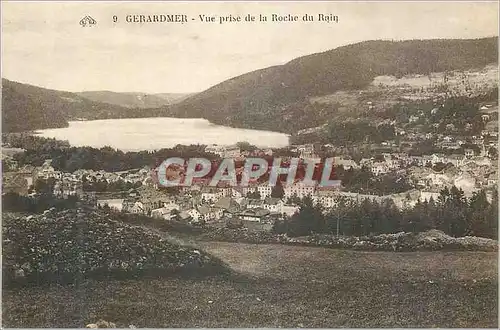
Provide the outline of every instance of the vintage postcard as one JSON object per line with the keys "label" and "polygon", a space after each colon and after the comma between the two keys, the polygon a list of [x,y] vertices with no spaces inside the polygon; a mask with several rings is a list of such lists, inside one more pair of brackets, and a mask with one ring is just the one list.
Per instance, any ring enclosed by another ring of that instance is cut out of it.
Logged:
{"label": "vintage postcard", "polygon": [[2,328],[498,328],[498,43],[499,5],[497,1],[393,2],[304,1],[288,2],[208,2],[2,1],[1,65],[2,87]]}

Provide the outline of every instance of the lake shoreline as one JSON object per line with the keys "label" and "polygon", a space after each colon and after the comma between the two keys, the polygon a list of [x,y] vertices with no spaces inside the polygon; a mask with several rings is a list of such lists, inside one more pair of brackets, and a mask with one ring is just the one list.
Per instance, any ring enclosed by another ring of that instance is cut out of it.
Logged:
{"label": "lake shoreline", "polygon": [[32,131],[32,134],[42,137],[68,141],[72,146],[79,147],[86,146],[100,148],[107,146],[124,151],[150,151],[173,147],[177,145],[208,145],[215,144],[223,146],[233,145],[238,142],[247,142],[262,148],[278,148],[290,146],[290,135],[278,132],[260,130],[236,128],[215,124],[203,118],[146,117],[148,118],[130,118],[68,121],[68,127],[44,129]]}

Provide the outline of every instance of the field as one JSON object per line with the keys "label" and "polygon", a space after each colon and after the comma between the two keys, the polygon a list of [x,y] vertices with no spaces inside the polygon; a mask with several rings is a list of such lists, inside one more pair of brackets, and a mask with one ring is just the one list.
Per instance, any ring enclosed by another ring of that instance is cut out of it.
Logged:
{"label": "field", "polygon": [[88,281],[66,286],[51,285],[3,290],[3,327],[81,327],[101,319],[114,322],[120,327],[127,327],[132,324],[138,327],[498,327],[497,254],[486,252],[414,252],[408,253],[366,252],[279,245],[253,245],[237,243],[201,242],[200,247],[224,260],[236,272],[233,276],[198,279],[167,278],[120,281]]}

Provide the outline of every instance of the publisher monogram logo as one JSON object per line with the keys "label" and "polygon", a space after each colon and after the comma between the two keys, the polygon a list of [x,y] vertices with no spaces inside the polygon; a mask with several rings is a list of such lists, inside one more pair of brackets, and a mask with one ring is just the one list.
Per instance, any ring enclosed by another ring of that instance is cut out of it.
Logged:
{"label": "publisher monogram logo", "polygon": [[97,24],[96,20],[95,20],[90,16],[87,15],[80,20],[79,24],[83,27],[91,27],[96,24]]}

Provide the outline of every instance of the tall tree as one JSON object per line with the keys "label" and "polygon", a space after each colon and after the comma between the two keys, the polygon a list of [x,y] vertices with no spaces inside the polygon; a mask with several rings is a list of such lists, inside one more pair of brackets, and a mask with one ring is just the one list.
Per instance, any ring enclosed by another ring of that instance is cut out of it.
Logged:
{"label": "tall tree", "polygon": [[489,220],[490,212],[490,203],[488,202],[486,194],[484,190],[476,193],[472,196],[469,202],[469,207],[467,229],[467,233],[473,235],[486,237],[491,234],[490,229],[490,218]]}
{"label": "tall tree", "polygon": [[280,199],[284,197],[284,189],[281,183],[281,182],[278,181],[274,187],[272,189],[271,193],[271,197],[276,198],[280,198]]}

